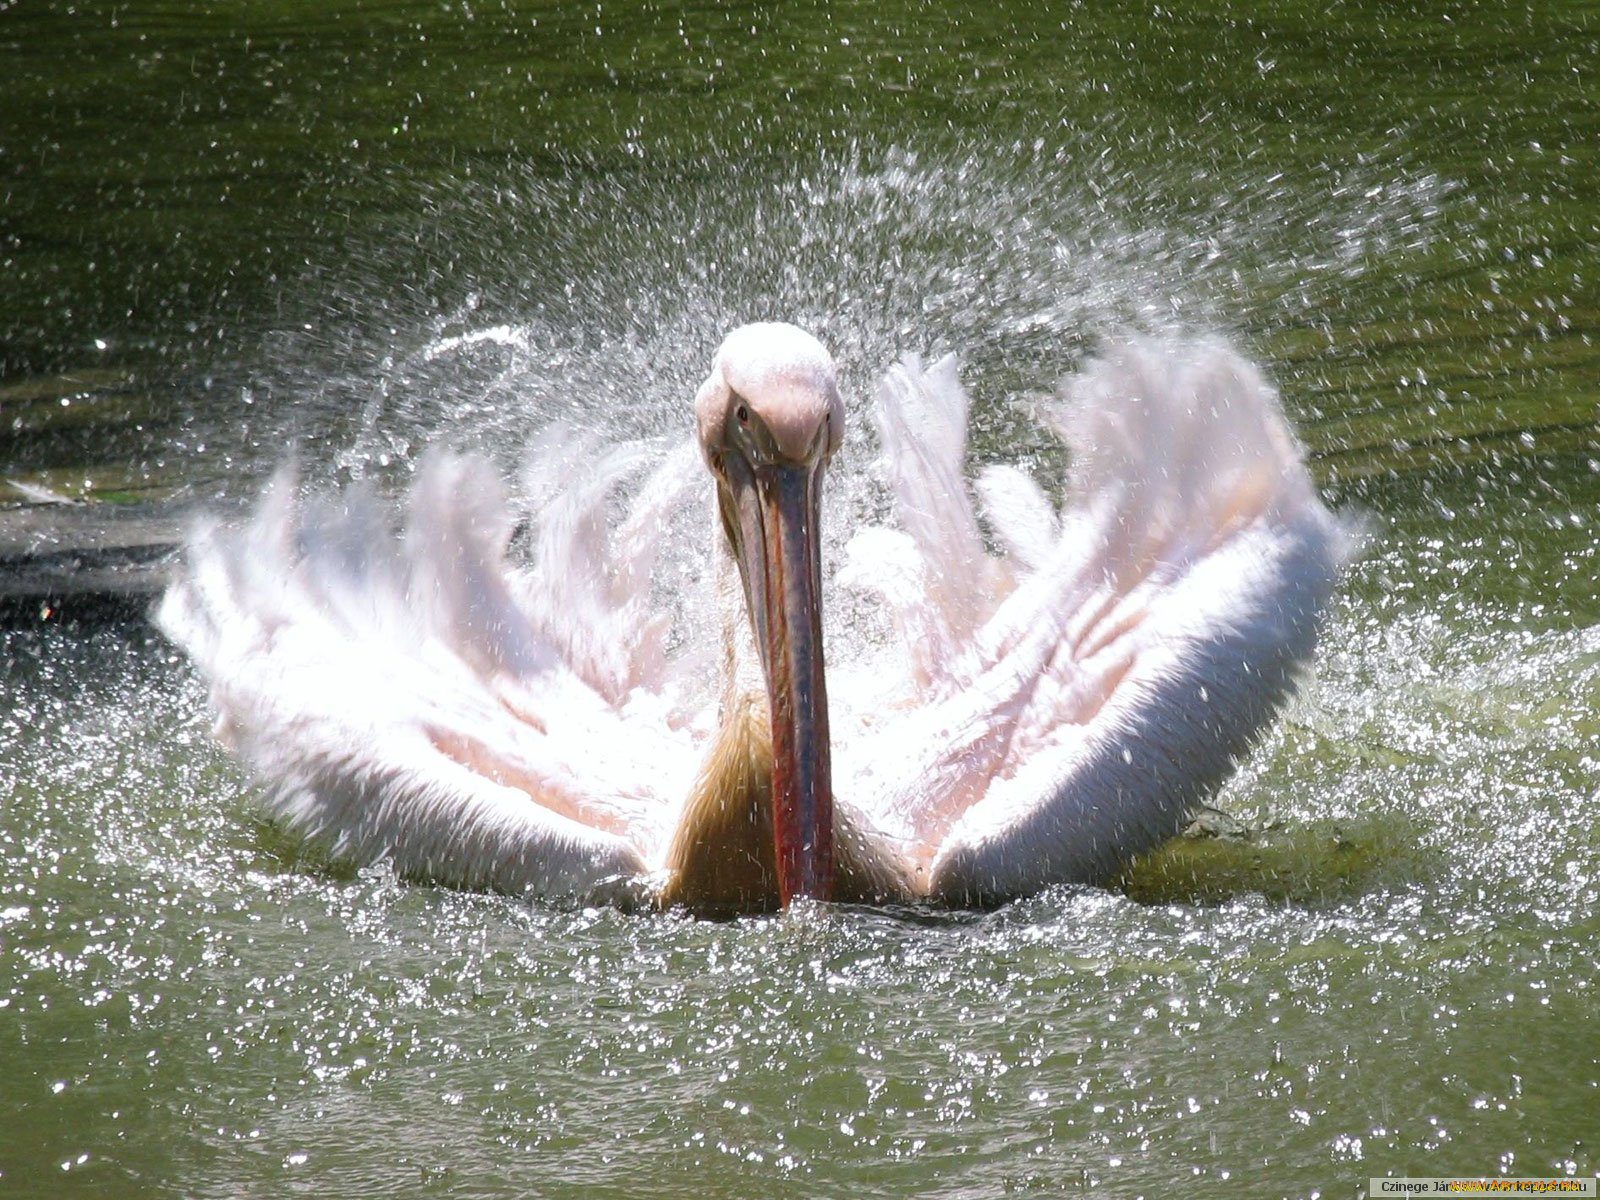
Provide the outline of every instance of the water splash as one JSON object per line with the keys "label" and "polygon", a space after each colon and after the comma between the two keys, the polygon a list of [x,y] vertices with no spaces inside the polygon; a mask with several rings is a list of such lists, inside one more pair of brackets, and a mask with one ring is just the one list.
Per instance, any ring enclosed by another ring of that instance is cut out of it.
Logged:
{"label": "water splash", "polygon": [[656,172],[544,174],[528,166],[429,185],[394,206],[449,236],[421,238],[410,227],[351,251],[345,267],[320,270],[306,291],[322,311],[271,343],[256,397],[302,433],[334,440],[337,466],[353,476],[413,461],[421,445],[439,438],[511,449],[556,416],[620,437],[677,435],[685,398],[726,330],[749,319],[784,318],[815,331],[836,354],[858,415],[876,377],[900,353],[958,351],[969,361],[983,400],[976,436],[982,446],[1013,440],[1026,423],[1007,408],[1052,385],[1098,338],[1131,330],[1255,329],[1300,325],[1379,264],[1426,251],[1452,186],[1425,173],[1398,176],[1355,164],[1307,179],[1247,163],[1174,166],[1166,176],[1118,147],[1114,130],[1003,147],[855,148],[782,162],[713,158]]}
{"label": "water splash", "polygon": [[[1593,511],[1594,480],[1575,468],[1544,493],[1525,480],[1402,488],[1331,625],[1313,686],[1221,802],[1265,834],[1215,850],[1209,889],[1057,891],[985,916],[832,911],[720,924],[544,908],[329,869],[253,822],[251,789],[209,743],[199,693],[168,650],[141,633],[6,635],[0,776],[0,1053],[18,1100],[35,1110],[39,1161],[0,1158],[7,1181],[54,1192],[75,1171],[198,1195],[234,1195],[241,1178],[352,1191],[411,1185],[553,1195],[673,1191],[686,1176],[731,1194],[834,1190],[891,1195],[1047,1190],[1168,1191],[1174,1179],[1259,1180],[1287,1193],[1486,1148],[1532,1170],[1593,1171],[1592,1125],[1600,799],[1592,527],[1538,523]],[[724,161],[632,181],[523,172],[431,190],[424,199],[452,249],[406,256],[385,242],[364,247],[316,328],[270,340],[254,390],[268,460],[292,433],[333,438],[326,474],[404,475],[421,445],[442,438],[516,454],[528,435],[558,415],[618,437],[676,438],[683,402],[728,324],[776,311],[815,326],[844,358],[857,426],[869,382],[897,350],[961,349],[992,445],[1023,422],[1011,413],[1108,329],[1316,324],[1342,289],[1378,287],[1375,259],[1424,253],[1453,188],[1438,178],[1353,165],[1322,179],[1219,160],[1165,176],[1120,169],[1107,144],[855,154],[784,167],[759,162],[736,188]],[[873,506],[866,437],[839,471],[839,504]],[[412,271],[417,299],[391,285],[396,263]]]}

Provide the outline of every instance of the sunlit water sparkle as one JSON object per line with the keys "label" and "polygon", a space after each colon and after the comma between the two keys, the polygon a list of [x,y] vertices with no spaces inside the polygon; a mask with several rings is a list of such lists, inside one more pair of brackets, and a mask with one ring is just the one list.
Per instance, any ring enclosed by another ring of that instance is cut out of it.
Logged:
{"label": "sunlit water sparkle", "polygon": [[[118,1194],[801,1195],[1167,1194],[1187,1181],[1259,1195],[1332,1195],[1373,1174],[1595,1172],[1600,1106],[1600,754],[1600,643],[1593,589],[1600,473],[1582,456],[1439,469],[1337,494],[1366,520],[1365,542],[1302,697],[1220,800],[1255,837],[1183,844],[1112,889],[1057,890],[988,915],[819,909],[725,923],[581,910],[403,884],[380,867],[353,873],[257,822],[249,780],[210,742],[202,690],[172,649],[140,626],[4,633],[6,708],[0,715],[0,1052],[4,1113],[27,1116],[28,1145],[0,1145],[0,1190]],[[396,198],[397,220],[449,231],[449,238],[369,235],[338,264],[316,263],[228,404],[183,434],[194,460],[237,438],[235,491],[248,492],[297,439],[314,485],[366,476],[396,486],[435,441],[493,452],[510,474],[523,442],[552,418],[662,446],[682,436],[684,405],[723,331],[740,320],[779,315],[812,326],[842,359],[854,439],[831,480],[829,523],[843,528],[881,510],[865,410],[873,378],[902,351],[959,350],[978,402],[976,449],[1060,479],[1067,466],[1029,418],[1034,399],[1108,333],[1218,330],[1244,342],[1278,380],[1310,443],[1359,483],[1407,403],[1487,421],[1464,380],[1385,348],[1399,325],[1423,329],[1460,284],[1450,270],[1504,249],[1460,238],[1482,201],[1404,153],[1297,170],[1236,153],[1236,137],[1187,147],[1167,170],[1116,149],[1139,132],[1110,125],[1064,144],[863,148],[774,165],[713,159],[667,178],[495,171]],[[1362,318],[1397,276],[1435,282],[1377,327]],[[830,638],[869,637],[872,615],[833,595]],[[1472,333],[1484,376],[1508,377],[1517,348]]]}
{"label": "sunlit water sparkle", "polygon": [[[0,1033],[19,1103],[48,1114],[50,1162],[9,1168],[25,1187],[75,1172],[104,1183],[181,1180],[188,1196],[276,1194],[286,1187],[598,1195],[673,1190],[688,1172],[729,1193],[809,1191],[845,1180],[862,1194],[951,1195],[1104,1186],[1120,1195],[1267,1174],[1286,1191],[1494,1144],[1507,1172],[1593,1169],[1585,1134],[1597,1080],[1592,1040],[1600,902],[1593,743],[1600,648],[1593,632],[1465,598],[1419,610],[1386,588],[1440,568],[1471,576],[1505,567],[1499,545],[1437,547],[1393,538],[1375,525],[1306,694],[1220,803],[1266,831],[1244,846],[1211,843],[1196,875],[1135,874],[1128,891],[1060,890],[989,915],[827,909],[725,923],[540,907],[524,900],[402,885],[384,870],[332,870],[251,819],[250,784],[208,741],[201,692],[166,645],[142,630],[7,636],[13,708],[0,747],[10,801],[0,911],[5,987]],[[97,1094],[133,1076],[152,1100],[106,1110]],[[1462,1038],[1477,1047],[1466,1065],[1453,1060]]]}

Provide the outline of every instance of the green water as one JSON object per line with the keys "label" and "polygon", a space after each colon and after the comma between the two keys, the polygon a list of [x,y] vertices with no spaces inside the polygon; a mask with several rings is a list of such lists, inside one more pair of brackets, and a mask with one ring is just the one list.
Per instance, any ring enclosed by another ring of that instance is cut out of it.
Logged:
{"label": "green water", "polygon": [[[249,781],[210,743],[200,690],[182,660],[141,624],[23,627],[0,633],[0,1196],[536,1195],[1349,1195],[1371,1175],[1594,1173],[1600,1166],[1600,603],[1596,603],[1600,370],[1600,20],[1587,5],[797,5],[779,11],[658,5],[0,3],[0,476],[115,499],[244,496],[296,444],[313,480],[402,476],[421,448],[441,439],[514,459],[521,439],[558,414],[617,434],[668,433],[725,328],[760,315],[800,320],[839,353],[859,433],[872,379],[901,351],[955,349],[966,360],[981,454],[1061,469],[1025,408],[1102,337],[1128,328],[1230,335],[1276,378],[1329,497],[1366,528],[1305,693],[1220,801],[1253,838],[1179,843],[1115,888],[1054,893],[992,914],[944,916],[833,910],[722,924],[546,908],[332,868],[254,818]],[[864,490],[870,447],[857,436],[837,473],[843,491]]]}

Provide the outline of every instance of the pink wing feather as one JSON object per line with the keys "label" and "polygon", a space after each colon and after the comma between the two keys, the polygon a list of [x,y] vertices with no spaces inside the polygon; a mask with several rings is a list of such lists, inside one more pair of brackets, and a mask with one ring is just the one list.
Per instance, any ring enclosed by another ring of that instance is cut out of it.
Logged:
{"label": "pink wing feather", "polygon": [[1076,489],[1058,519],[1039,487],[1014,468],[989,468],[976,487],[1002,554],[987,551],[964,479],[966,401],[949,359],[928,370],[907,358],[879,394],[885,449],[901,532],[869,531],[846,576],[879,592],[903,633],[907,681],[898,713],[855,731],[840,755],[856,772],[838,790],[906,845],[927,895],[951,903],[991,903],[1057,882],[1103,880],[1131,857],[1177,832],[1193,807],[1214,792],[1290,695],[1347,552],[1348,535],[1318,500],[1272,390],[1248,363],[1219,342],[1156,346],[1134,341],[1090,364],[1052,415],[1073,453]]}

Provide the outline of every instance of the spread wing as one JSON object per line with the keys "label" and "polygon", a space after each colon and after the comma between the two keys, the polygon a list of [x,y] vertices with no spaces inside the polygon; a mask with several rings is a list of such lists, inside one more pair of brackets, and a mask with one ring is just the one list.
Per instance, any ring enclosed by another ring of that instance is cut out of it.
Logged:
{"label": "spread wing", "polygon": [[698,697],[680,692],[666,663],[664,618],[650,610],[650,574],[665,518],[691,477],[689,456],[677,455],[646,482],[618,533],[608,537],[604,512],[612,483],[635,464],[627,448],[602,456],[575,439],[553,432],[534,457],[528,481],[536,511],[530,571],[518,572],[504,561],[514,524],[495,470],[482,460],[435,454],[420,465],[398,538],[385,508],[358,488],[333,499],[302,503],[291,471],[280,475],[244,529],[201,528],[158,614],[164,630],[190,653],[209,685],[220,732],[264,781],[268,811],[298,832],[331,842],[335,853],[362,862],[390,859],[401,872],[461,884],[582,897],[626,897],[640,874],[655,867],[666,830],[689,789],[702,736]]}
{"label": "spread wing", "polygon": [[1001,553],[988,551],[964,479],[966,403],[950,359],[926,369],[913,358],[896,367],[879,393],[880,429],[901,528],[857,535],[845,579],[878,591],[901,632],[903,669],[895,686],[845,707],[881,715],[858,723],[839,756],[848,765],[843,790],[901,845],[927,895],[950,903],[992,903],[1058,882],[1103,880],[1130,858],[1178,832],[1190,810],[1220,785],[1291,692],[1346,554],[1347,535],[1318,500],[1272,390],[1252,367],[1224,344],[1202,342],[1175,347],[1131,342],[1090,365],[1072,387],[1065,406],[1047,412],[1071,449],[1076,484],[1060,513],[1032,479],[1014,467],[990,467],[976,481],[982,514]]}

